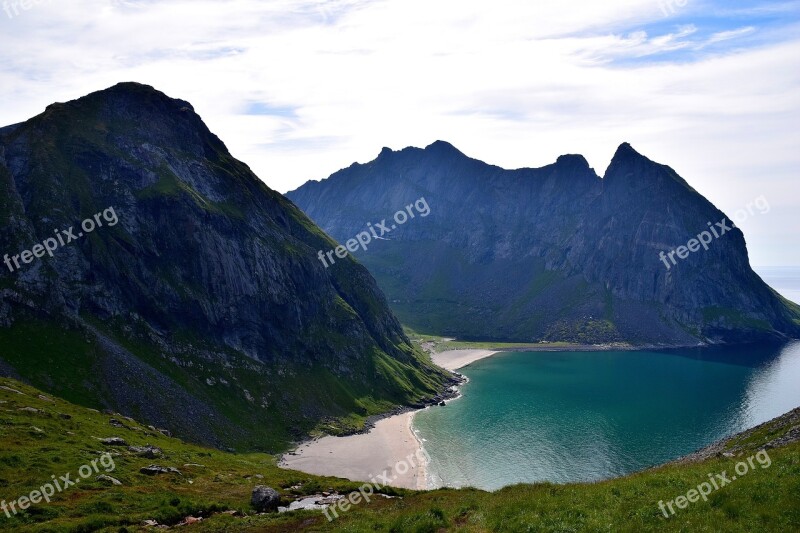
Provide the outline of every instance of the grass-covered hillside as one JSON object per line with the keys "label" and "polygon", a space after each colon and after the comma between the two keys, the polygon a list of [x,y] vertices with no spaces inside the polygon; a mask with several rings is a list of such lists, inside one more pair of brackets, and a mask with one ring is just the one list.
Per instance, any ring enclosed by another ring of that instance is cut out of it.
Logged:
{"label": "grass-covered hillside", "polygon": [[[353,532],[524,531],[800,531],[800,410],[725,442],[691,460],[669,465],[619,479],[593,484],[554,485],[550,484],[518,485],[491,494],[476,490],[439,490],[425,493],[388,489],[389,498],[377,497],[352,507],[330,523],[319,510],[257,515],[249,505],[253,487],[264,484],[279,490],[283,506],[305,495],[348,494],[361,484],[278,469],[273,456],[261,454],[236,455],[187,444],[119,415],[99,413],[44,394],[14,380],[0,378],[0,499],[9,503],[70,472],[74,481],[81,467],[111,452],[116,468],[108,473],[104,467],[52,498],[51,503],[42,502],[9,519],[0,511],[0,531],[158,531],[145,522],[178,527],[178,531],[349,531]],[[709,479],[709,474],[734,474],[736,464],[756,455],[766,444],[769,462],[754,462],[748,473],[702,499],[667,519],[657,505],[684,495]],[[159,447],[161,454],[145,458],[128,447]],[[152,476],[139,472],[150,465],[179,470]],[[100,439],[121,437],[126,445],[104,445]],[[97,479],[97,475],[108,475],[122,484]]]}

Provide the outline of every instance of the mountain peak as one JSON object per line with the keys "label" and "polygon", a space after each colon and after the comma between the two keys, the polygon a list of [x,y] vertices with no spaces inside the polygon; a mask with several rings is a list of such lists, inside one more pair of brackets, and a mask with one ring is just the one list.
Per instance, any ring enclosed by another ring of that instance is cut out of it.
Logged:
{"label": "mountain peak", "polygon": [[556,164],[559,165],[567,165],[579,167],[588,169],[591,167],[585,157],[579,154],[566,154],[558,157]]}
{"label": "mountain peak", "polygon": [[450,143],[442,140],[438,140],[425,148],[425,151],[436,153],[446,154],[461,155],[465,155],[453,145]]}
{"label": "mountain peak", "polygon": [[639,188],[643,182],[647,182],[659,179],[661,175],[660,166],[635,150],[629,142],[624,142],[617,149],[606,171],[604,178],[607,184],[612,183],[619,183],[626,184],[625,187]]}
{"label": "mountain peak", "polygon": [[82,107],[88,103],[93,104],[97,102],[102,102],[111,111],[134,113],[138,110],[139,114],[147,110],[155,113],[159,116],[188,113],[194,116],[194,108],[189,102],[171,97],[149,85],[136,82],[120,82],[108,88],[94,92],[80,98],[64,103],[54,103],[46,107],[46,112],[54,112],[70,110],[87,110]]}
{"label": "mountain peak", "polygon": [[620,158],[640,157],[644,157],[638,152],[633,148],[631,144],[627,142],[623,142],[617,149],[614,156],[612,160]]}

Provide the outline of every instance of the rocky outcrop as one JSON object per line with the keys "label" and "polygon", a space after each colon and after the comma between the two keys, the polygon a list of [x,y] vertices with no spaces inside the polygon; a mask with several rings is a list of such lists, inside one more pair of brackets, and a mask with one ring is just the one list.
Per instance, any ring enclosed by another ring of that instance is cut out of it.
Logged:
{"label": "rocky outcrop", "polygon": [[430,215],[406,222],[355,255],[375,276],[402,322],[421,331],[469,339],[506,340],[525,342],[562,341],[586,344],[617,342],[664,345],[782,340],[800,336],[800,308],[782,299],[751,270],[742,231],[732,229],[705,249],[668,268],[658,254],[680,247],[725,216],[668,167],[651,161],[626,144],[621,145],[602,180],[580,155],[561,156],[554,164],[538,169],[505,170],[468,157],[441,140],[424,149],[384,150],[374,161],[349,167],[320,182],[310,182],[287,195],[325,230],[342,243],[384,218],[390,221],[395,213],[423,196],[430,208]]}

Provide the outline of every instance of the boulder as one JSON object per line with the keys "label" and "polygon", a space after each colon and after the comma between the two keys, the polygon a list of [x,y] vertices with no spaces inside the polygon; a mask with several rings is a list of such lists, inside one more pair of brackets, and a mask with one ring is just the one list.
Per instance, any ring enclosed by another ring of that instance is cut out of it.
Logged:
{"label": "boulder", "polygon": [[147,475],[154,476],[164,474],[174,473],[180,475],[182,475],[180,471],[175,468],[171,467],[164,467],[157,465],[149,465],[151,466],[144,467],[140,469],[140,473]]}
{"label": "boulder", "polygon": [[268,512],[277,511],[280,500],[280,494],[275,490],[269,487],[263,486],[258,486],[253,489],[251,500],[251,505],[259,512]]}
{"label": "boulder", "polygon": [[138,446],[131,446],[127,449],[131,452],[141,457],[152,459],[160,458],[163,455],[163,451],[159,448],[155,446],[149,445],[140,447]]}

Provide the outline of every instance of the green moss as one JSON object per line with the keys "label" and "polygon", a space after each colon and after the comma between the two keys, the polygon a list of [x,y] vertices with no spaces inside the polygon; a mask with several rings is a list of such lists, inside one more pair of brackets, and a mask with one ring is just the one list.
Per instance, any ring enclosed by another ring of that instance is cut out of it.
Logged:
{"label": "green moss", "polygon": [[704,322],[709,323],[713,323],[722,320],[730,326],[741,327],[759,330],[770,330],[771,328],[768,322],[764,320],[752,318],[735,309],[725,308],[717,306],[703,307],[702,314]]}
{"label": "green moss", "polygon": [[100,407],[99,389],[92,386],[96,372],[93,366],[100,352],[98,347],[81,333],[77,331],[61,327],[39,320],[34,320],[16,324],[9,328],[0,328],[0,345],[3,349],[1,358],[9,364],[34,385],[75,403],[91,407]]}

